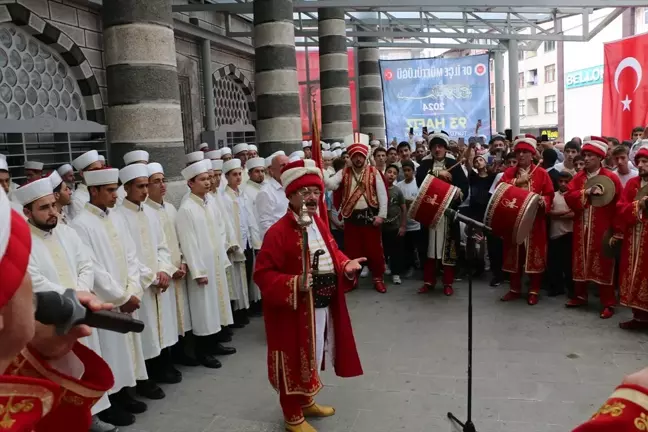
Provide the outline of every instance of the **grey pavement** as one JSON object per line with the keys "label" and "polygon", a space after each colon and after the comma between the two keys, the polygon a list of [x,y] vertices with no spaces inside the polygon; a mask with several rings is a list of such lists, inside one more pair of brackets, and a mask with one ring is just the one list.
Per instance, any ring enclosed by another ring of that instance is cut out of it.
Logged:
{"label": "grey pavement", "polygon": [[[606,321],[599,318],[597,300],[592,296],[588,310],[565,310],[563,297],[553,298],[542,297],[538,305],[530,308],[523,299],[507,304],[498,300],[508,287],[490,288],[483,280],[474,285],[474,387],[473,418],[479,432],[567,432],[591,416],[620,382],[624,375],[646,366],[648,355],[646,333],[628,333],[617,328],[618,320],[630,317],[627,310]],[[402,286],[390,286],[388,294],[378,294],[365,283],[360,289],[346,295],[365,376],[343,380],[326,370],[322,375],[325,386],[317,398],[320,403],[334,405],[337,410],[335,417],[312,421],[319,432],[443,432],[456,431],[445,416],[451,410],[462,420],[466,416],[467,308],[467,283],[458,281],[454,297],[444,297],[439,288],[426,295],[416,295],[417,282],[405,280]],[[283,432],[277,396],[267,381],[266,352],[262,319],[257,318],[246,328],[237,332],[232,343],[239,353],[223,359],[223,369],[183,368],[184,380],[181,384],[163,387],[168,397],[160,401],[149,401],[149,412],[138,416],[134,427],[121,428],[121,432]]]}

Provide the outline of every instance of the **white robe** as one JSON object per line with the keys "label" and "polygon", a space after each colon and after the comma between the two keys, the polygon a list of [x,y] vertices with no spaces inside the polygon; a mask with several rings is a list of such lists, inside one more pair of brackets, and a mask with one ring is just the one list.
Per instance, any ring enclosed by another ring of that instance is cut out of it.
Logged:
{"label": "white robe", "polygon": [[[90,252],[73,229],[65,225],[59,224],[54,230],[47,232],[39,229],[30,224],[32,246],[28,270],[32,280],[33,289],[34,293],[52,291],[62,294],[68,289],[74,289],[78,291],[93,292],[94,274]],[[81,339],[82,343],[92,349],[97,355],[102,356],[101,348],[97,330],[93,330],[91,336]],[[92,408],[93,415],[110,408],[110,401],[105,393]]]}
{"label": "white robe", "polygon": [[[226,239],[224,224],[216,220],[214,211],[208,202],[192,194],[181,204],[176,217],[176,228],[181,247],[189,270],[187,281],[193,331],[196,336],[206,336],[219,332],[222,326],[232,325],[233,320],[226,274],[226,256],[222,256],[220,252]],[[204,277],[208,278],[208,284],[200,286],[195,280]]]}
{"label": "white robe", "polygon": [[77,186],[73,194],[71,202],[68,208],[68,214],[69,220],[73,220],[75,218],[84,210],[85,204],[89,202],[90,198],[89,192],[87,186],[82,183]]}
{"label": "white robe", "polygon": [[[182,255],[175,225],[177,214],[177,210],[172,204],[165,202],[161,205],[150,199],[147,199],[146,203],[150,208],[154,210],[164,232],[169,250],[171,255],[171,263],[175,268],[180,268],[183,263],[186,263]],[[173,295],[175,299],[177,325],[176,326],[179,336],[184,336],[184,334],[192,329],[186,278],[173,280],[169,289],[174,291]]]}
{"label": "white robe", "polygon": [[145,360],[149,360],[158,356],[162,349],[173,345],[178,341],[177,314],[175,310],[175,297],[172,290],[167,290],[162,294],[157,287],[157,272],[165,272],[170,278],[178,269],[171,264],[171,258],[163,230],[154,212],[150,207],[143,204],[137,205],[125,199],[115,211],[124,217],[130,236],[135,244],[140,265],[140,284],[144,291],[139,311],[139,315],[146,325],[142,335],[142,347]]}
{"label": "white robe", "polygon": [[251,201],[252,205],[252,209],[254,213],[255,219],[258,222],[259,219],[256,207],[256,199],[263,186],[263,183],[260,184],[252,181],[253,180],[248,180],[243,188],[243,190],[248,197]]}
{"label": "white robe", "polygon": [[[236,235],[236,240],[240,248],[236,251],[230,254],[230,260],[232,263],[232,277],[234,286],[233,289],[235,297],[234,304],[234,310],[249,309],[250,300],[256,301],[261,298],[260,292],[257,286],[253,284],[251,292],[248,287],[246,269],[245,265],[246,259],[244,252],[248,246],[254,250],[259,250],[261,246],[258,227],[252,207],[250,198],[242,190],[238,195],[233,189],[228,186],[223,197],[224,206],[228,216],[227,216],[232,222],[232,226]],[[243,238],[243,234],[241,226],[241,217],[243,212],[245,212],[245,220],[247,220],[247,241]]]}
{"label": "white robe", "polygon": [[115,207],[116,208],[119,206],[121,206],[123,202],[126,197],[126,192],[124,188],[124,185],[120,185],[118,189],[117,190],[117,199]]}
{"label": "white robe", "polygon": [[[266,183],[265,182],[260,184],[252,181],[253,180],[248,180],[244,189],[245,194],[249,197],[257,228],[259,240],[260,243],[262,239],[259,226],[259,215],[256,203],[257,197]],[[250,280],[249,292],[250,302],[255,302],[261,300],[261,294],[260,290],[252,278]],[[256,254],[255,253],[252,267],[254,270],[256,263]]]}
{"label": "white robe", "polygon": [[[122,217],[113,211],[104,212],[89,202],[71,224],[83,242],[91,249],[95,275],[94,282],[94,293],[103,301],[112,303],[119,308],[133,296],[142,297],[140,282],[140,264],[137,258],[135,247]],[[125,387],[134,387],[136,379],[143,380],[148,378],[145,367],[140,334],[133,333],[125,334],[98,330],[103,358],[110,366],[115,378],[115,385],[109,393],[115,393]],[[137,311],[132,315],[137,318]]]}

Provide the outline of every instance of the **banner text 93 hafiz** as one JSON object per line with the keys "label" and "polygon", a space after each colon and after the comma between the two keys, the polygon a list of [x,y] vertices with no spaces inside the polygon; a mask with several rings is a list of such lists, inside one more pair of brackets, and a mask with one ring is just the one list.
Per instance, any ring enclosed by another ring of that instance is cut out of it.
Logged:
{"label": "banner text 93 hafiz", "polygon": [[385,108],[387,135],[405,139],[410,128],[414,128],[416,134],[421,136],[423,127],[427,127],[429,132],[444,130],[454,137],[468,137],[473,135],[478,119],[483,122],[479,134],[490,135],[490,90],[488,66],[488,54],[451,59],[417,59],[380,61]]}

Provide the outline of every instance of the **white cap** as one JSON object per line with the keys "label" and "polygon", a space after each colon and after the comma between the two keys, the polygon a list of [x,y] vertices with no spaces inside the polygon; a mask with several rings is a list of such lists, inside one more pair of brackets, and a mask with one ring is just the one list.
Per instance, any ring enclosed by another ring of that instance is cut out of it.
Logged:
{"label": "white cap", "polygon": [[206,166],[201,160],[190,165],[181,171],[181,174],[186,181],[188,181],[203,173],[206,173],[208,170]]}
{"label": "white cap", "polygon": [[241,168],[241,163],[240,159],[233,158],[223,164],[223,173],[226,174],[230,171],[235,170],[233,169]]}
{"label": "white cap", "polygon": [[2,159],[6,160],[6,155],[2,154],[0,154],[0,159]]}
{"label": "white cap", "polygon": [[221,155],[221,157],[227,154],[231,155],[233,150],[228,147],[224,147],[220,149]]}
{"label": "white cap", "polygon": [[292,162],[296,161],[297,160],[304,159],[305,155],[303,151],[296,151],[292,153],[291,153],[289,157],[289,161]]}
{"label": "white cap", "polygon": [[265,159],[265,166],[267,167],[271,166],[273,159],[277,156],[285,156],[285,152],[281,150],[277,151],[272,154]]}
{"label": "white cap", "polygon": [[258,152],[258,149],[256,145],[254,145],[250,144],[249,146],[248,144],[248,151],[253,151]]}
{"label": "white cap", "polygon": [[186,163],[188,164],[192,164],[199,161],[203,160],[205,157],[205,153],[201,151],[195,151],[197,152],[192,152],[188,154],[186,154]]}
{"label": "white cap", "polygon": [[119,170],[115,168],[109,168],[105,169],[95,170],[89,171],[84,173],[84,181],[87,186],[99,186],[113,184],[117,184],[119,180]]}
{"label": "white cap", "polygon": [[311,141],[302,141],[302,146],[303,150],[304,148],[308,148],[312,146]]}
{"label": "white cap", "polygon": [[202,150],[208,148],[209,146],[208,144],[203,142],[203,143],[200,144],[198,148],[200,149],[198,150]]}
{"label": "white cap", "polygon": [[61,176],[73,171],[75,169],[69,164],[64,164],[57,169],[58,174],[61,175]]}
{"label": "white cap", "polygon": [[128,165],[135,163],[143,161],[148,163],[149,159],[149,153],[145,151],[141,150],[137,150],[126,153],[123,157],[124,163]]}
{"label": "white cap", "polygon": [[15,190],[13,194],[14,199],[20,203],[20,205],[24,206],[37,200],[53,193],[52,183],[49,178],[44,178],[28,183]]}
{"label": "white cap", "polygon": [[159,173],[164,174],[164,170],[161,164],[156,162],[154,162],[147,165],[148,175],[150,177],[154,175]]}
{"label": "white cap", "polygon": [[106,160],[105,156],[104,156],[100,154],[99,153],[98,159],[100,162],[105,163],[106,161]]}
{"label": "white cap", "polygon": [[212,161],[209,159],[205,159],[201,161],[204,165],[206,167],[207,171],[213,170],[212,165]]}
{"label": "white cap", "polygon": [[91,150],[72,160],[72,164],[77,171],[81,171],[83,170],[93,163],[99,161],[99,153],[95,150]]}
{"label": "white cap", "polygon": [[335,142],[331,144],[331,149],[334,150],[341,148],[341,143],[339,142]]}
{"label": "white cap", "polygon": [[213,160],[211,161],[213,170],[217,170],[222,171],[224,162],[220,159],[216,159],[218,160]]}
{"label": "white cap", "polygon": [[232,153],[235,155],[242,152],[250,150],[249,149],[249,147],[247,143],[242,143],[235,145],[232,150]]}
{"label": "white cap", "polygon": [[42,171],[44,166],[45,165],[41,162],[33,161],[25,161],[24,166],[25,169],[40,171]]}
{"label": "white cap", "polygon": [[372,140],[371,140],[369,144],[371,145],[369,146],[375,147],[380,146],[381,142],[378,140],[374,140],[376,139]]}
{"label": "white cap", "polygon": [[321,148],[324,150],[329,150],[331,149],[331,145],[327,143],[323,142],[321,144]]}
{"label": "white cap", "polygon": [[340,157],[342,154],[342,150],[338,148],[339,149],[337,149],[332,152],[335,158],[336,157]]}
{"label": "white cap", "polygon": [[142,177],[148,178],[149,176],[147,165],[139,163],[129,165],[121,169],[119,173],[119,177],[120,181],[124,184],[129,182],[137,178]]}
{"label": "white cap", "polygon": [[250,171],[251,170],[260,167],[264,168],[265,166],[265,159],[260,157],[256,157],[256,158],[249,159],[246,163],[246,170]]}
{"label": "white cap", "polygon": [[57,171],[52,171],[48,177],[46,178],[49,178],[51,183],[52,189],[56,189],[63,181],[61,177],[58,173]]}
{"label": "white cap", "polygon": [[0,170],[7,171],[9,171],[8,164],[6,160],[7,159],[0,158]]}
{"label": "white cap", "polygon": [[221,155],[221,152],[218,150],[210,150],[212,151],[205,152],[204,155],[206,159],[212,159],[210,160],[220,159]]}
{"label": "white cap", "polygon": [[334,156],[333,152],[324,150],[323,152],[322,150],[322,158],[325,159],[332,159]]}

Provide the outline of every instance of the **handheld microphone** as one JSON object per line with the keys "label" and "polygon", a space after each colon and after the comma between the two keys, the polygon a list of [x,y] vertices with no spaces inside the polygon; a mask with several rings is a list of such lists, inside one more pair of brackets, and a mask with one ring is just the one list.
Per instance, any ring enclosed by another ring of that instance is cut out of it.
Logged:
{"label": "handheld microphone", "polygon": [[53,291],[34,293],[35,320],[46,325],[53,325],[60,336],[66,334],[76,325],[86,325],[96,328],[125,334],[130,332],[141,333],[145,326],[143,322],[133,318],[129,315],[111,311],[92,311],[81,304],[74,289],[67,289],[63,295]]}

